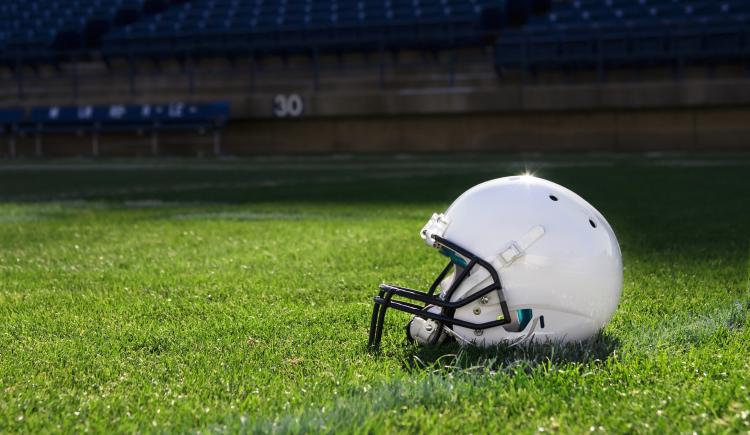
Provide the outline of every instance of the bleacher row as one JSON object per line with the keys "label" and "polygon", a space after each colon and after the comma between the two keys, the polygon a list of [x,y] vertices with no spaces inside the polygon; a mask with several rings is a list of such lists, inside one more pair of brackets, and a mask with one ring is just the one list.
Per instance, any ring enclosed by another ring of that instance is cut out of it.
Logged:
{"label": "bleacher row", "polygon": [[502,28],[524,24],[531,12],[542,13],[549,8],[550,0],[370,0],[342,1],[284,0],[280,1],[196,0],[119,29],[106,36],[103,43],[104,51],[112,55],[154,53],[188,53],[281,52],[319,50],[361,50],[383,48],[436,48],[474,45],[494,41]]}
{"label": "bleacher row", "polygon": [[341,50],[375,47],[439,47],[492,42],[502,27],[522,25],[532,12],[542,13],[550,8],[550,0],[221,0],[5,0],[0,5],[0,55],[4,58],[41,59],[92,48],[101,50],[106,57],[141,55],[171,56],[177,54],[215,54],[240,51]]}
{"label": "bleacher row", "polygon": [[601,70],[611,66],[644,66],[666,64],[680,66],[694,62],[746,62],[750,53],[750,0],[577,0],[566,3],[556,3],[554,9],[548,16],[532,18],[523,29],[506,31],[496,44],[496,65],[500,68],[517,67],[525,69],[595,67]]}

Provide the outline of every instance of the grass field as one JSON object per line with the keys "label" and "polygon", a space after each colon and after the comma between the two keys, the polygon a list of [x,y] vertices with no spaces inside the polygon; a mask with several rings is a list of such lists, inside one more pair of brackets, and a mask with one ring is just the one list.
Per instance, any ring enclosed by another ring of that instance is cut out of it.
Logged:
{"label": "grass field", "polygon": [[[188,432],[342,432],[529,433],[538,431],[583,432],[733,432],[750,430],[750,261],[750,155],[659,156],[585,155],[552,156],[507,156],[264,158],[218,161],[163,160],[0,162],[0,432]],[[421,349],[407,344],[402,330],[408,315],[391,312],[380,355],[365,350],[373,294],[383,280],[424,288],[444,264],[441,257],[423,245],[417,233],[433,211],[441,211],[463,190],[481,181],[528,170],[574,189],[606,215],[620,239],[625,264],[623,298],[612,322],[596,341],[579,346],[478,351],[455,348]]]}

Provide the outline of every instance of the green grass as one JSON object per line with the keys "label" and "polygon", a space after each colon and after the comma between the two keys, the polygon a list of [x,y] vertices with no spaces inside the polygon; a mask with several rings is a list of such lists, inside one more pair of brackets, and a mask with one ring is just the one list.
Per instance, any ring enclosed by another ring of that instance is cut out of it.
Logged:
{"label": "green grass", "polygon": [[[0,432],[307,432],[340,432],[531,433],[539,430],[569,432],[733,432],[750,430],[750,263],[750,155],[660,156],[500,156],[275,158],[217,161],[178,160],[3,162],[0,167]],[[372,297],[383,280],[424,288],[442,267],[442,258],[424,246],[416,233],[433,211],[441,211],[462,191],[480,181],[526,170],[573,188],[606,215],[619,237],[624,257],[624,291],[619,310],[601,336],[587,344],[566,347],[540,346],[520,349],[462,350],[454,346],[423,350],[404,342],[405,313],[389,313],[382,352],[376,356],[365,349]]]}

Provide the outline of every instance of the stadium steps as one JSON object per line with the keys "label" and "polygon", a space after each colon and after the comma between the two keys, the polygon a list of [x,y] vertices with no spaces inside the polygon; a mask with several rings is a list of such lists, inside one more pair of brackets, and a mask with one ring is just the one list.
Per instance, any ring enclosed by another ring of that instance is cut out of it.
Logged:
{"label": "stadium steps", "polygon": [[[187,101],[210,100],[229,98],[250,98],[254,96],[298,93],[325,96],[389,93],[409,93],[416,94],[437,92],[447,94],[468,90],[490,93],[498,89],[521,84],[528,86],[560,84],[565,85],[588,84],[597,82],[596,72],[584,70],[571,73],[553,70],[540,72],[535,81],[522,81],[523,77],[505,76],[499,80],[490,64],[483,67],[469,66],[457,69],[452,81],[449,73],[440,67],[419,72],[409,68],[385,71],[383,84],[378,72],[373,70],[331,71],[321,74],[316,88],[309,71],[266,71],[253,78],[243,68],[228,74],[216,74],[209,68],[194,75],[194,86],[190,92],[190,77],[176,69],[157,75],[138,75],[133,82],[137,93],[131,94],[130,81],[126,72],[118,70],[116,74],[99,74],[99,67],[93,66],[86,72],[94,76],[79,79],[77,96],[72,93],[71,76],[52,72],[47,75],[25,77],[23,84],[23,99],[18,98],[16,82],[10,77],[0,78],[0,106],[47,104],[58,104],[65,102],[125,103],[130,102],[179,100]],[[658,67],[642,68],[635,76],[631,69],[625,67],[608,71],[608,82],[659,82],[672,83],[672,70]],[[743,66],[729,63],[714,66],[712,75],[716,80],[747,77]],[[684,80],[705,80],[709,78],[702,66],[689,66],[684,71]]]}
{"label": "stadium steps", "polygon": [[[177,73],[167,75],[139,76],[134,82],[137,92],[132,96],[128,75],[108,75],[80,80],[77,86],[78,98],[73,95],[69,76],[52,80],[46,77],[28,78],[23,83],[24,101],[46,103],[74,100],[81,101],[128,101],[146,98],[153,99],[168,95],[181,99],[220,98],[224,96],[287,93],[349,94],[436,88],[446,89],[471,87],[480,89],[494,86],[498,80],[490,67],[483,71],[457,72],[452,79],[447,72],[439,71],[417,74],[409,72],[386,72],[382,84],[380,74],[355,72],[322,75],[316,87],[309,74],[261,74],[253,80],[245,73],[224,74],[218,79],[210,73],[194,76],[194,89],[190,94],[190,76]],[[0,86],[0,103],[12,104],[18,102],[15,86]]]}
{"label": "stadium steps", "polygon": [[[38,101],[44,102],[104,100],[118,101],[157,97],[161,95],[179,95],[180,99],[193,98],[199,95],[219,96],[287,92],[354,93],[421,87],[436,88],[451,86],[462,87],[490,87],[497,81],[491,63],[486,61],[456,62],[452,80],[450,68],[442,57],[439,65],[415,55],[401,57],[398,64],[384,69],[383,82],[377,65],[364,66],[360,58],[358,67],[343,63],[337,58],[323,59],[317,90],[314,84],[311,64],[304,58],[292,60],[287,67],[280,58],[266,58],[258,65],[256,75],[252,77],[249,60],[239,61],[232,65],[220,59],[202,61],[194,66],[193,89],[190,93],[190,76],[179,62],[173,60],[157,63],[142,61],[133,66],[138,72],[132,82],[137,92],[132,96],[128,63],[114,63],[108,67],[102,62],[79,63],[74,69],[71,65],[62,65],[59,70],[51,67],[43,67],[36,71],[28,70],[23,75],[23,98],[19,101],[16,79],[9,75],[0,78],[0,104],[10,105]],[[477,53],[458,53],[467,58]],[[74,80],[78,95],[77,99],[73,92]],[[73,77],[74,72],[80,75],[76,81]]]}

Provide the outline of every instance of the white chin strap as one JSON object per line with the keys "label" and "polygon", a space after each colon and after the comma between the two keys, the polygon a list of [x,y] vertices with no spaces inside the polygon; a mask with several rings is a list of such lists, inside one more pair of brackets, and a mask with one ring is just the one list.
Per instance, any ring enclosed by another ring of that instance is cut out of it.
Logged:
{"label": "white chin strap", "polygon": [[[443,327],[441,323],[432,319],[424,319],[415,315],[407,326],[407,332],[409,337],[422,346],[427,345],[440,344],[447,338],[445,333],[448,329]],[[427,311],[438,314],[440,314],[442,310],[438,307],[431,306],[427,307]]]}
{"label": "white chin strap", "polygon": [[[472,342],[434,320],[414,316],[407,327],[407,332],[412,339],[421,345],[439,344],[443,342],[448,334],[462,344],[471,344]],[[533,227],[519,239],[510,242],[504,250],[494,257],[487,260],[497,271],[508,267],[519,258],[523,256],[528,248],[538,241],[545,233],[544,227],[538,225]],[[472,294],[475,290],[485,287],[485,281],[491,277],[490,273],[482,268],[478,268],[467,277],[463,281],[453,296],[452,300],[460,300]],[[506,331],[509,340],[515,345],[526,341],[531,338],[538,323],[538,318],[534,318],[526,331],[515,333]],[[444,216],[435,214],[422,232],[424,237],[425,229],[430,236],[436,228],[440,232],[444,231],[446,224]],[[442,309],[430,305],[427,310],[434,313],[441,313]]]}
{"label": "white chin strap", "polygon": [[507,267],[517,259],[523,256],[526,250],[542,237],[546,233],[543,227],[538,225],[532,228],[518,240],[510,242],[507,248],[500,253],[493,261],[493,267],[495,264],[495,260],[499,259],[502,263],[503,267]]}
{"label": "white chin strap", "polygon": [[[509,242],[506,248],[494,257],[486,259],[498,273],[501,269],[509,267],[518,259],[524,256],[527,249],[535,243],[546,233],[542,226],[535,226],[529,230],[526,234],[516,241]],[[453,300],[460,300],[472,294],[476,290],[485,286],[487,280],[491,279],[490,272],[482,268],[476,268],[461,284],[452,297]]]}

